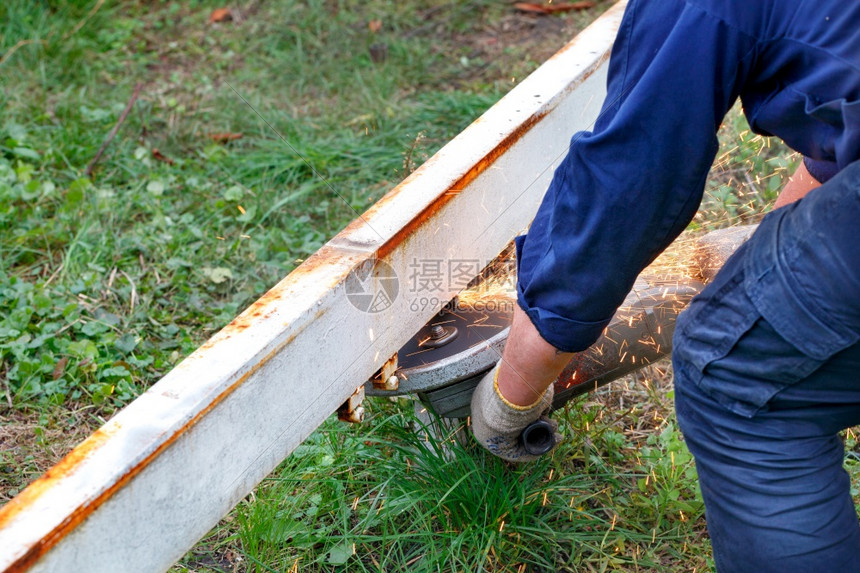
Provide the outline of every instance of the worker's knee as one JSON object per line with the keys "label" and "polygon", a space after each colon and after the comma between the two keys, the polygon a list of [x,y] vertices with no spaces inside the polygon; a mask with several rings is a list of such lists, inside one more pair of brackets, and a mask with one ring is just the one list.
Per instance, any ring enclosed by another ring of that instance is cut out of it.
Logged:
{"label": "worker's knee", "polygon": [[[860,533],[847,477],[842,467],[842,445],[836,431],[857,422],[858,391],[842,396],[849,403],[839,406],[828,402],[839,387],[838,378],[857,364],[859,351],[835,366],[830,373],[824,367],[813,376],[779,393],[785,400],[773,399],[753,415],[736,412],[725,404],[745,405],[732,378],[721,364],[735,360],[734,354],[743,355],[760,344],[777,336],[762,319],[757,321],[730,354],[706,366],[702,374],[686,346],[691,342],[682,333],[675,359],[675,401],[677,420],[687,445],[695,457],[716,563],[720,572],[781,573],[822,570],[860,572]],[[747,381],[752,393],[770,382],[752,377]],[[818,403],[823,392],[825,404]]]}

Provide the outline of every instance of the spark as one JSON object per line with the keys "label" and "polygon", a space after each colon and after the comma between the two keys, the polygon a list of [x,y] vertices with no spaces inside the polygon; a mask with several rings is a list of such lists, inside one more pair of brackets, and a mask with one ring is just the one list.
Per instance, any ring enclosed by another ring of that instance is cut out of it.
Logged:
{"label": "spark", "polygon": [[434,350],[434,348],[427,348],[420,350],[407,354],[406,357],[410,357],[415,355]]}

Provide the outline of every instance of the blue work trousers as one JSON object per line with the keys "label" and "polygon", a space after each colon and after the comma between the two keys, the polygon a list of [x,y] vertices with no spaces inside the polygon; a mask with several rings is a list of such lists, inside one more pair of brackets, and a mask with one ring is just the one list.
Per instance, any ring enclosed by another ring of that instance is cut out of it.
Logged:
{"label": "blue work trousers", "polygon": [[717,276],[681,315],[675,332],[673,359],[677,417],[686,441],[695,457],[717,569],[722,573],[860,572],[860,527],[843,465],[844,445],[839,432],[860,423],[860,165],[858,161],[801,200],[767,215],[749,241],[740,247]]}

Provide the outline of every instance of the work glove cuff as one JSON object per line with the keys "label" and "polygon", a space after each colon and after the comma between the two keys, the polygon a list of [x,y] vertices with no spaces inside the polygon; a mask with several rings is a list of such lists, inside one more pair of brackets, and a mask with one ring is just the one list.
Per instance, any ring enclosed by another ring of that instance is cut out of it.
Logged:
{"label": "work glove cuff", "polygon": [[500,421],[504,420],[509,425],[515,426],[521,430],[531,423],[537,420],[544,412],[548,411],[552,403],[554,392],[553,386],[548,387],[544,394],[533,403],[526,406],[522,406],[514,404],[505,398],[501,393],[498,383],[499,367],[496,367],[492,372],[491,384],[487,384],[493,391],[484,390],[489,396],[485,403],[488,416],[492,419]]}
{"label": "work glove cuff", "polygon": [[[531,461],[540,457],[526,451],[520,439],[521,433],[527,426],[541,418],[551,407],[554,394],[553,386],[549,387],[539,399],[529,406],[520,406],[512,403],[503,397],[498,387],[498,366],[483,378],[473,394],[471,406],[471,426],[473,434],[478,442],[492,453],[508,461],[519,462]],[[556,432],[554,438],[556,445],[562,438]]]}

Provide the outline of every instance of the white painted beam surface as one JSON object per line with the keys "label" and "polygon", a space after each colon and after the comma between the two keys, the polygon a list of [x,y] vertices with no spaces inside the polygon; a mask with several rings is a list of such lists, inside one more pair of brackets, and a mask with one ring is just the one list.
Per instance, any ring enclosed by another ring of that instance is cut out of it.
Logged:
{"label": "white painted beam surface", "polygon": [[[439,305],[414,307],[422,293],[410,291],[408,278],[417,260],[490,260],[530,222],[549,181],[574,132],[591,128],[604,97],[606,61],[624,9],[616,5],[353,223],[55,466],[0,510],[0,570],[54,572],[149,572],[166,570],[318,426],[436,312],[451,292],[439,293]],[[372,264],[377,259],[389,264],[400,279],[399,294],[390,307],[379,313],[360,312],[347,300],[346,285],[351,272]]]}

